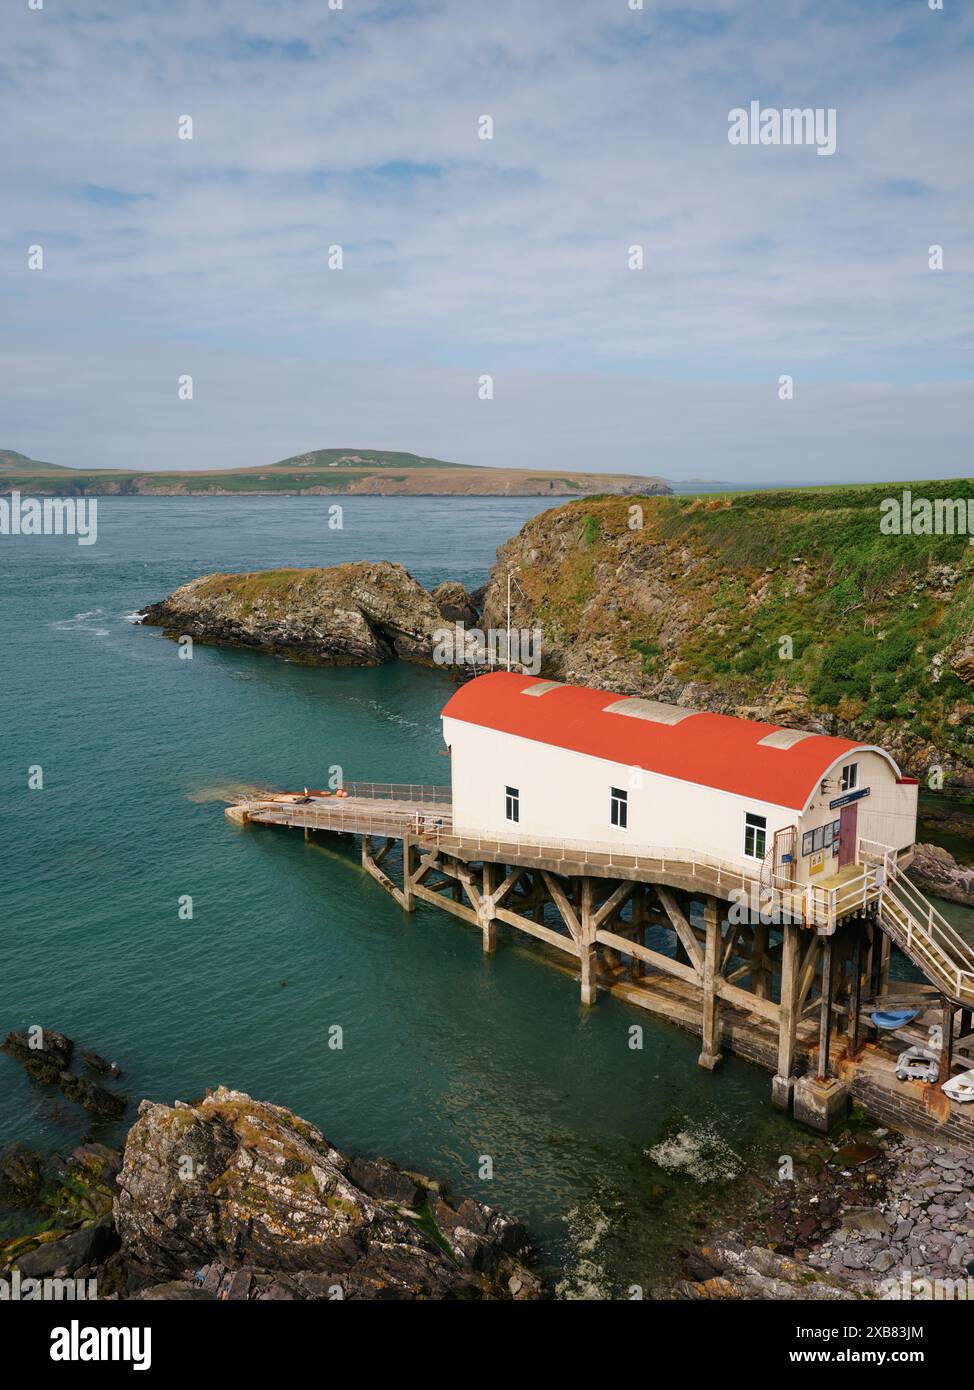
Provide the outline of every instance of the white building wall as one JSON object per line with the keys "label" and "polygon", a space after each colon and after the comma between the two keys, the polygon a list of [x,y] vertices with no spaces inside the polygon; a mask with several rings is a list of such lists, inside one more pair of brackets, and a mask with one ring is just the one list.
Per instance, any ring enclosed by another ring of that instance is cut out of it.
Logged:
{"label": "white building wall", "polygon": [[855,790],[869,789],[869,795],[857,800],[858,815],[857,830],[859,838],[873,841],[899,850],[914,844],[916,831],[917,785],[897,782],[895,771],[886,758],[875,752],[858,750],[852,752],[828,774],[826,790],[816,792],[800,825],[803,832],[840,819],[841,808],[829,808],[829,802],[841,798],[841,768],[847,764],[858,763],[858,778]]}
{"label": "white building wall", "polygon": [[[774,830],[796,823],[797,813],[787,808],[658,775],[599,758],[448,718],[443,720],[445,740],[452,751],[453,814],[455,826],[495,837],[516,833],[527,837],[686,850],[709,854],[753,871],[760,861],[744,856],[745,814],[749,811],[766,818],[769,847]],[[620,830],[610,823],[610,787],[628,790],[628,829]],[[511,785],[520,791],[520,821],[515,825],[505,820],[505,787]]]}
{"label": "white building wall", "polygon": [[[858,802],[858,836],[903,849],[915,840],[917,786],[899,783],[888,760],[874,752],[852,752],[829,773],[827,791],[817,792],[804,816],[792,809],[668,777],[446,717],[443,722],[445,739],[452,752],[453,813],[455,826],[495,837],[517,834],[527,837],[698,851],[754,871],[760,861],[744,856],[746,812],[766,817],[768,849],[776,830],[797,826],[795,882],[807,884],[834,871],[836,860],[830,849],[818,860],[802,854],[804,832],[840,819],[840,809],[830,809],[828,802],[841,796],[841,767],[847,762],[859,763],[858,790],[869,787],[869,795]],[[624,830],[611,826],[610,790],[613,786],[628,791],[628,827]],[[505,819],[505,789],[509,784],[520,791],[520,819],[516,825]]]}

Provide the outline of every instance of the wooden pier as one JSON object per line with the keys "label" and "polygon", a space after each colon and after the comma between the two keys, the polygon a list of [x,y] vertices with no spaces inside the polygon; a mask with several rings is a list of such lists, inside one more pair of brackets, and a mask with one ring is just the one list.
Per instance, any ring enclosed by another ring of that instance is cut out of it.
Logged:
{"label": "wooden pier", "polygon": [[[485,954],[497,950],[499,924],[539,941],[555,963],[577,975],[583,1004],[594,1005],[601,990],[701,1037],[700,1065],[713,1070],[727,1049],[773,1071],[773,1102],[817,1128],[827,1128],[844,1112],[851,1095],[883,1123],[948,1142],[974,1144],[974,1113],[949,1101],[937,1084],[896,1081],[895,1056],[912,1042],[925,1043],[931,1020],[942,1029],[941,1080],[974,1064],[974,952],[903,876],[904,860],[864,841],[854,869],[810,890],[778,885],[702,854],[659,848],[631,849],[570,842],[543,843],[523,836],[491,840],[453,825],[450,788],[349,782],[346,795],[292,793],[244,801],[226,809],[234,822],[301,829],[307,839],[319,834],[359,837],[362,867],[408,912],[420,901],[448,912],[479,931]],[[925,1027],[883,1036],[868,1019],[872,1008],[901,1006],[908,999]],[[902,949],[924,974],[923,985],[890,984],[891,947]]]}

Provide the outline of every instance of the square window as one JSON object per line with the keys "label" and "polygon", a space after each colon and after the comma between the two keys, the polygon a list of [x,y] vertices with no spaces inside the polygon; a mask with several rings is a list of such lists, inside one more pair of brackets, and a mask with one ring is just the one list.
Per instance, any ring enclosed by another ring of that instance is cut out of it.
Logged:
{"label": "square window", "polygon": [[767,839],[767,826],[766,817],[746,812],[745,823],[744,852],[746,856],[761,859],[765,858]]}
{"label": "square window", "polygon": [[613,826],[620,828],[627,828],[628,820],[628,796],[627,791],[612,787],[610,791],[610,821]]}
{"label": "square window", "polygon": [[858,763],[852,763],[842,767],[841,782],[841,791],[846,792],[856,789],[858,783]]}

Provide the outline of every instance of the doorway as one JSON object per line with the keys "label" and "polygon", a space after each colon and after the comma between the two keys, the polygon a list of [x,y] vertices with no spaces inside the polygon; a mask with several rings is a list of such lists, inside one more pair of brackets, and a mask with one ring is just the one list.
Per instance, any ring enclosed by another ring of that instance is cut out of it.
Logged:
{"label": "doorway", "polygon": [[857,835],[858,805],[855,803],[841,808],[840,820],[838,869],[856,863]]}

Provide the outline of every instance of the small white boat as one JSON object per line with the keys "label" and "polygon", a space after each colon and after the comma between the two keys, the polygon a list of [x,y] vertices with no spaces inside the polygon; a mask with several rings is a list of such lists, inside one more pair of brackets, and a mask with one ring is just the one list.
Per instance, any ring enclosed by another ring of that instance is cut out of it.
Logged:
{"label": "small white boat", "polygon": [[960,1102],[969,1102],[974,1100],[974,1068],[960,1074],[943,1083],[942,1089],[950,1099]]}
{"label": "small white boat", "polygon": [[939,1073],[939,1056],[930,1049],[916,1045],[908,1048],[899,1055],[896,1066],[896,1078],[901,1081],[907,1080],[929,1082],[935,1081]]}

